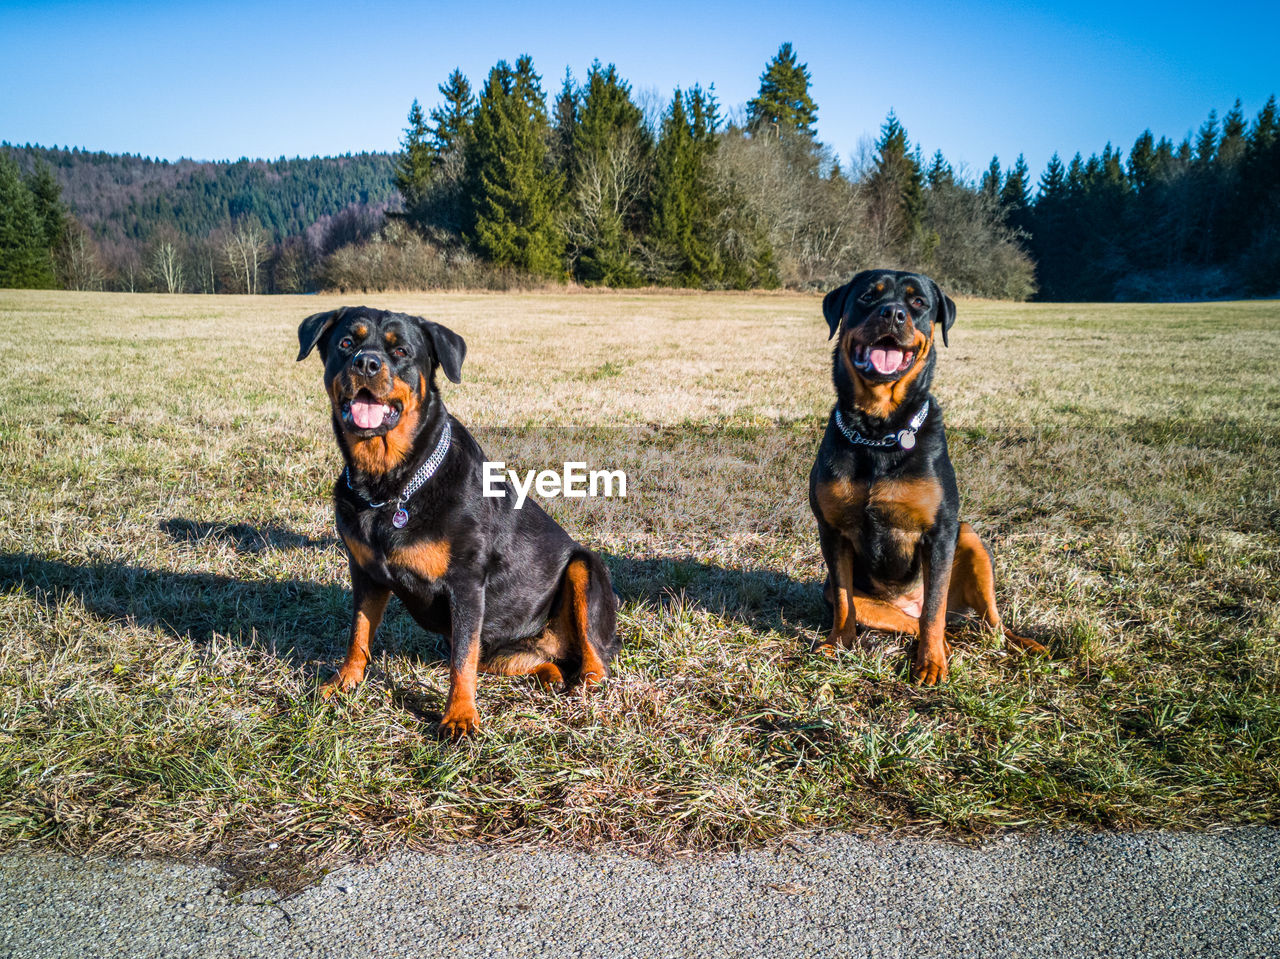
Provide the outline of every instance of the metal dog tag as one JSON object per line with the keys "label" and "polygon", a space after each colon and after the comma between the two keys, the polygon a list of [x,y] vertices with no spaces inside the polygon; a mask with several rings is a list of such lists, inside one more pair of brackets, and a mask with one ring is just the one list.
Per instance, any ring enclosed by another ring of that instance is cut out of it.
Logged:
{"label": "metal dog tag", "polygon": [[908,430],[904,429],[897,434],[897,439],[900,446],[904,450],[912,450],[916,444],[916,438],[914,433]]}
{"label": "metal dog tag", "polygon": [[410,516],[404,508],[399,508],[394,512],[392,519],[392,525],[398,529],[403,529],[407,524]]}

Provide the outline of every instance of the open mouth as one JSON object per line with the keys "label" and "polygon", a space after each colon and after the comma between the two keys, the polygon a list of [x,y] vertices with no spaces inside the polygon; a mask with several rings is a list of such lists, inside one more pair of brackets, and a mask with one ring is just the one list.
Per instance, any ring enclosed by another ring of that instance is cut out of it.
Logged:
{"label": "open mouth", "polygon": [[904,348],[890,339],[882,339],[876,343],[869,345],[855,344],[851,357],[853,364],[860,372],[877,374],[888,377],[897,376],[910,368],[915,358],[915,351]]}
{"label": "open mouth", "polygon": [[361,389],[356,395],[342,403],[340,412],[344,425],[351,428],[370,431],[393,428],[399,420],[401,413],[401,405],[395,401],[385,401],[377,399],[368,389]]}

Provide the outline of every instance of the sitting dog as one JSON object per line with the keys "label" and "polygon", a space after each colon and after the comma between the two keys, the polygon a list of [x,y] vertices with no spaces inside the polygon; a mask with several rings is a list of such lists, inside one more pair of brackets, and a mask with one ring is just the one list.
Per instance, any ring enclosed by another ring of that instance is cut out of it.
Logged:
{"label": "sitting dog", "polygon": [[828,571],[825,593],[834,621],[828,636],[813,646],[852,646],[859,626],[918,636],[912,675],[929,686],[947,679],[950,648],[944,631],[947,612],[968,608],[1018,647],[1044,652],[1044,646],[1004,628],[995,603],[992,560],[970,524],[960,522],[957,484],[948,455],[941,410],[930,392],[939,333],[945,346],[956,314],[955,303],[928,277],[900,271],[863,271],[824,297],[823,311],[833,337],[839,334],[832,358],[837,399],[810,476],[810,504],[818,524],[822,552]]}
{"label": "sitting dog", "polygon": [[458,334],[424,318],[362,307],[338,309],[309,316],[299,325],[299,362],[319,347],[337,442],[346,465],[334,488],[337,529],[349,554],[354,610],[346,661],[322,689],[325,696],[352,689],[363,677],[372,640],[393,592],[423,628],[450,637],[450,687],[441,726],[446,735],[467,735],[479,728],[474,696],[478,671],[507,675],[533,674],[541,683],[592,684],[601,680],[620,644],[616,634],[616,599],[608,571],[598,556],[581,547],[533,501],[515,511],[512,497],[482,497],[482,450],[471,435],[445,408],[435,382],[437,368],[457,384],[467,346]]}

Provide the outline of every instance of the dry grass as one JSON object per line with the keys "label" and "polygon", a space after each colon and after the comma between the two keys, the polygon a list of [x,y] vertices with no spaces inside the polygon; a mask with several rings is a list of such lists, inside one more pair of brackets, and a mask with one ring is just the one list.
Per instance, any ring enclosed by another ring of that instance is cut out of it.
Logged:
{"label": "dry grass", "polygon": [[337,466],[316,362],[294,365],[296,322],[342,301],[332,297],[237,298],[2,292],[0,431],[0,609],[8,629],[0,653],[0,841],[53,843],[79,850],[239,856],[295,864],[457,839],[613,845],[652,851],[753,843],[799,829],[893,829],[954,835],[1023,827],[1189,825],[1274,820],[1280,795],[1280,306],[1274,303],[1031,306],[965,301],[938,376],[967,515],[996,549],[1001,600],[1011,621],[1053,646],[1053,660],[1022,657],[979,631],[962,633],[949,685],[927,692],[907,684],[904,651],[888,636],[878,653],[814,659],[802,653],[822,621],[821,564],[804,491],[830,395],[828,346],[816,296],[623,294],[370,296],[364,300],[440,319],[469,340],[463,385],[446,389],[449,407],[482,436],[490,454],[526,468],[571,457],[630,470],[633,494],[626,502],[549,504],[572,533],[605,553],[622,597],[625,646],[612,681],[588,699],[541,693],[523,680],[481,680],[482,736],[457,746],[433,735],[446,685],[437,642],[398,613],[385,624],[367,684],[338,706],[320,705],[313,691],[341,656],[350,603],[327,495]]}

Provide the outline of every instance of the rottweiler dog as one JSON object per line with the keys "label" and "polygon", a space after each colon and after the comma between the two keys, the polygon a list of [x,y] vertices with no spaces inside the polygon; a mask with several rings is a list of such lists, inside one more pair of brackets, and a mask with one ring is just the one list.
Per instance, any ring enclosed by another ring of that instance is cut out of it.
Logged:
{"label": "rottweiler dog", "polygon": [[810,477],[810,504],[818,524],[822,552],[828,571],[824,594],[833,614],[830,633],[813,647],[851,647],[861,627],[918,636],[912,675],[928,686],[946,680],[951,647],[945,636],[946,613],[969,608],[1018,647],[1044,652],[1044,647],[1005,628],[996,607],[992,559],[970,524],[960,522],[957,482],[949,459],[941,409],[931,393],[938,335],[945,346],[956,315],[955,303],[928,277],[903,271],[869,270],[824,296],[823,311],[832,336],[838,336],[833,355],[833,376],[837,398]]}
{"label": "rottweiler dog", "polygon": [[436,384],[437,369],[458,384],[467,347],[462,337],[442,325],[402,313],[360,307],[338,309],[309,316],[299,325],[299,362],[318,347],[332,410],[332,426],[346,467],[333,487],[337,529],[348,551],[354,606],[347,656],[336,675],[321,688],[325,696],[352,689],[363,678],[370,647],[390,596],[395,593],[419,625],[450,638],[450,687],[440,728],[455,737],[475,732],[479,723],[475,702],[477,672],[533,676],[543,684],[589,685],[601,681],[620,643],[616,633],[617,600],[607,568],[596,554],[580,546],[532,500],[514,510],[514,496],[482,497],[483,451],[467,429],[446,411]]}

